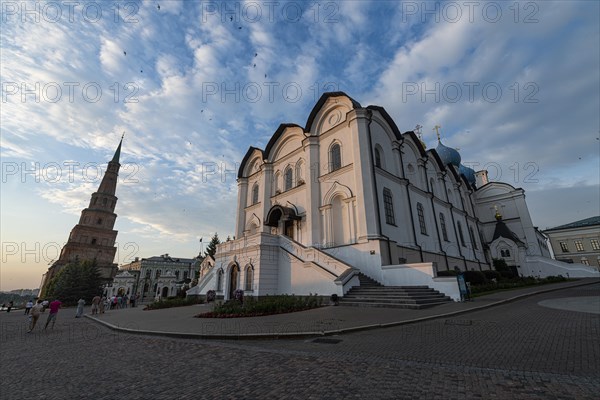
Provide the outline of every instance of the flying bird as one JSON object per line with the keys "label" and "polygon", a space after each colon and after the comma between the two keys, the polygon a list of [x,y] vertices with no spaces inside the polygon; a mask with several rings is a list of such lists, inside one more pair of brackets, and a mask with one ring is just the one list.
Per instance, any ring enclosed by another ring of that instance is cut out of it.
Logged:
{"label": "flying bird", "polygon": [[256,64],[253,64],[253,67],[256,68]]}
{"label": "flying bird", "polygon": [[233,21],[233,16],[230,16],[230,21]]}
{"label": "flying bird", "polygon": [[123,52],[126,57],[127,52],[126,54],[126,51],[123,51]]}
{"label": "flying bird", "polygon": [[254,56],[257,57],[258,54],[256,52]]}
{"label": "flying bird", "polygon": [[157,4],[157,9],[160,10],[160,6],[161,5]]}
{"label": "flying bird", "polygon": [[240,30],[243,28],[240,26],[237,28]]}

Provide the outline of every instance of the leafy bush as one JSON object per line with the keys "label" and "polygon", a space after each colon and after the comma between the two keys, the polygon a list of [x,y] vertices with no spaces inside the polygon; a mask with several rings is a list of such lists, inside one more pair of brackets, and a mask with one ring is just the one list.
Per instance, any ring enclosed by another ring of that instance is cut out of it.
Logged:
{"label": "leafy bush", "polygon": [[471,286],[471,294],[481,294],[501,290],[508,290],[518,288],[553,283],[568,281],[569,279],[559,276],[550,276],[543,279],[537,279],[533,277],[512,278],[512,279],[505,281],[500,281],[496,283],[490,283]]}
{"label": "leafy bush", "polygon": [[470,285],[478,285],[485,284],[487,281],[485,275],[480,271],[466,271],[464,272],[465,280],[470,283],[472,284]]}
{"label": "leafy bush", "polygon": [[196,304],[200,304],[204,303],[203,299],[196,297],[191,297],[183,299],[184,298],[173,297],[175,298],[169,298],[165,300],[156,301],[147,305],[143,310],[151,310],[168,308],[177,307],[187,306]]}
{"label": "leafy bush", "polygon": [[454,270],[445,270],[443,271],[439,271],[437,272],[437,276],[440,277],[457,276],[458,274],[458,272]]}
{"label": "leafy bush", "polygon": [[495,279],[495,280],[499,280],[501,277],[501,276],[500,272],[492,270],[484,270],[483,273],[486,279],[486,280],[491,281]]}
{"label": "leafy bush", "polygon": [[252,297],[246,298],[243,305],[238,301],[228,301],[220,305],[216,305],[212,312],[203,313],[196,316],[202,318],[216,318],[239,317],[259,316],[300,311],[316,308],[322,306],[322,298],[316,296],[301,297],[285,295],[279,296],[267,296],[258,300]]}

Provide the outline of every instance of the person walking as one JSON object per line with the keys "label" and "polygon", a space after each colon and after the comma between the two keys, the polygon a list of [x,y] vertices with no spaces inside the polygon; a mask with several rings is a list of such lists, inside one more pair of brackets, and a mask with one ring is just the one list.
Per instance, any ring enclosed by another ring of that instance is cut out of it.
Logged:
{"label": "person walking", "polygon": [[62,304],[63,303],[56,299],[49,304],[50,313],[49,313],[44,329],[45,331],[52,320],[52,329],[54,328],[58,312]]}
{"label": "person walking", "polygon": [[77,303],[76,318],[80,318],[82,315],[84,310],[85,300],[82,298],[80,298]]}
{"label": "person walking", "polygon": [[12,300],[11,300],[8,305],[7,312],[8,313],[10,312],[14,304]]}
{"label": "person walking", "polygon": [[98,314],[98,310],[101,299],[100,296],[96,295],[92,300],[92,307],[91,311],[92,315],[94,315]]}
{"label": "person walking", "polygon": [[100,314],[104,314],[105,313],[105,309],[107,301],[107,298],[104,296],[103,296],[100,301],[99,306],[99,310]]}
{"label": "person walking", "polygon": [[43,300],[37,300],[37,303],[31,308],[30,319],[30,325],[29,329],[27,333],[31,333],[33,330],[37,322],[40,317],[43,310],[42,301]]}
{"label": "person walking", "polygon": [[33,307],[33,303],[30,299],[26,304],[25,308],[25,312],[24,315],[28,315],[29,314],[32,307]]}

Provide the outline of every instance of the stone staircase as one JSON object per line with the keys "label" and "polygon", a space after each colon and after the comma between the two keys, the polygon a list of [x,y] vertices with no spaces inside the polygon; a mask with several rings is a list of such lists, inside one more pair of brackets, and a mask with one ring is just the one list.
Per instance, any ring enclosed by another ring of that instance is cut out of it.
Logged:
{"label": "stone staircase", "polygon": [[427,286],[384,286],[360,272],[359,276],[360,286],[352,287],[340,301],[339,304],[345,306],[380,307],[414,309],[421,309],[447,303],[452,301],[449,297]]}

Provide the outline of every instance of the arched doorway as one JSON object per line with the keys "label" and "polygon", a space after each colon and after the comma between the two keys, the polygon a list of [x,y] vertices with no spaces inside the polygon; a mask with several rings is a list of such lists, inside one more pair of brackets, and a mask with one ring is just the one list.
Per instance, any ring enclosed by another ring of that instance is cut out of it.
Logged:
{"label": "arched doorway", "polygon": [[169,291],[168,287],[164,286],[166,287],[163,287],[161,296],[162,298],[166,298],[168,297],[168,293]]}
{"label": "arched doorway", "polygon": [[294,220],[298,221],[302,218],[296,214],[295,208],[285,207],[278,205],[274,205],[269,211],[265,223],[266,226],[277,227],[277,234],[282,234],[291,238],[294,239]]}
{"label": "arched doorway", "polygon": [[234,293],[238,288],[239,267],[237,265],[233,265],[231,268],[230,274],[229,285],[229,299],[233,299],[234,297]]}

